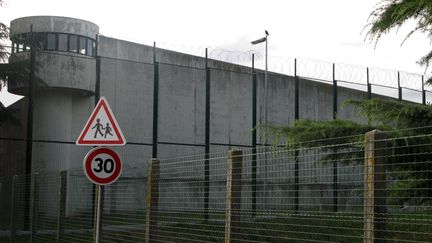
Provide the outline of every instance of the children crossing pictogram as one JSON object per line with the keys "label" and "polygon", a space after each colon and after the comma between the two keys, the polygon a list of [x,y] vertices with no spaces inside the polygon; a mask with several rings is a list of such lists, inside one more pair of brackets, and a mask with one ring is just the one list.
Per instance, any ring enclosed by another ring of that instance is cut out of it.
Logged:
{"label": "children crossing pictogram", "polygon": [[95,126],[93,127],[92,128],[92,129],[96,129],[94,136],[94,138],[98,138],[97,137],[98,132],[102,137],[103,135],[101,130],[104,129],[102,125],[100,123],[100,119],[96,119],[97,122]]}
{"label": "children crossing pictogram", "polygon": [[100,146],[110,145],[111,146],[121,146],[126,144],[126,141],[113,113],[112,112],[108,103],[103,96],[99,101],[83,129],[76,142],[77,145]]}

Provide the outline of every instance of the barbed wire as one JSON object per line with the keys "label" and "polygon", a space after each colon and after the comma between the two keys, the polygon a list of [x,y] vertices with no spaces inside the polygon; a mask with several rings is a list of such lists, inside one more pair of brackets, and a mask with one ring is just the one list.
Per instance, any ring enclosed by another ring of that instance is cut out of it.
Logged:
{"label": "barbed wire", "polygon": [[[422,91],[422,76],[425,83],[431,76],[427,74],[412,73],[376,67],[368,67],[360,65],[344,63],[334,63],[335,67],[334,74],[336,80],[343,81],[365,85],[367,84],[367,69],[369,68],[369,82],[373,85],[377,85],[386,86],[392,88],[398,88],[398,82],[401,87]],[[325,81],[329,81],[333,80],[333,63],[326,61],[301,57],[278,56],[268,55],[268,71],[293,76],[297,68],[297,75],[302,77]],[[201,57],[205,57],[205,50],[208,49],[208,58],[224,62],[250,67],[252,66],[252,54],[254,54],[254,67],[257,69],[265,70],[265,53],[252,50],[242,51],[234,50],[213,46],[209,47],[167,43],[163,42],[162,44],[157,43],[158,47]],[[432,91],[432,87],[428,84],[424,84],[424,89],[428,91]],[[295,60],[297,60],[297,66],[295,66]]]}

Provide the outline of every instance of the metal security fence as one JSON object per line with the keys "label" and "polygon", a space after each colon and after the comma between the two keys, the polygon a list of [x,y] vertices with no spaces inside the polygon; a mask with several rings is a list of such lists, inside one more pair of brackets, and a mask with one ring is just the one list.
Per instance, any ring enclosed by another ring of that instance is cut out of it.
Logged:
{"label": "metal security fence", "polygon": [[[423,102],[422,95],[426,99],[425,103],[430,103],[431,87],[424,82],[432,77],[431,76],[394,70],[363,66],[345,63],[335,63],[303,57],[273,56],[268,56],[268,69],[270,72],[299,77],[330,83],[335,79],[339,86],[367,91],[369,90],[374,93],[403,99],[419,103]],[[244,66],[250,66],[253,61],[256,69],[265,70],[265,57],[264,53],[248,51],[237,51],[229,50],[217,47],[196,47],[184,45],[178,45],[171,43],[158,43],[159,47],[166,49],[203,57],[206,49],[208,50],[208,57],[211,59]],[[252,57],[253,52],[255,57],[254,61]]]}
{"label": "metal security fence", "polygon": [[[365,135],[344,138],[345,143],[336,143],[342,140],[322,140],[293,145],[287,148],[273,147],[260,147],[253,149],[233,149],[221,152],[163,159],[152,159],[148,164],[148,168],[127,168],[117,182],[102,188],[101,242],[364,242],[432,242],[432,134],[398,136],[393,133],[373,130]],[[56,173],[34,174],[30,176],[14,176],[11,188],[10,217],[0,235],[1,242],[93,242],[95,238],[95,186],[88,181],[80,169]]]}

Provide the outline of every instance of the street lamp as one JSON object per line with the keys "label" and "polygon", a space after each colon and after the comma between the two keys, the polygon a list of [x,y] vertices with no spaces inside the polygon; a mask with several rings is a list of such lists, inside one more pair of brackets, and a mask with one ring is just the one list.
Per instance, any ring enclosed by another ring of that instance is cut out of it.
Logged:
{"label": "street lamp", "polygon": [[264,118],[264,123],[267,124],[267,84],[268,74],[267,76],[268,68],[268,38],[269,34],[267,30],[265,30],[265,37],[252,41],[251,44],[254,45],[264,42],[265,42],[265,74],[264,93],[264,105],[265,109]]}
{"label": "street lamp", "polygon": [[[260,43],[265,42],[265,73],[264,94],[264,124],[268,125],[267,124],[267,82],[268,76],[267,74],[268,70],[268,38],[269,34],[267,30],[265,30],[265,37],[256,40],[251,42],[252,46]],[[267,153],[264,153],[264,164],[265,162],[264,171],[265,178],[264,185],[264,192],[267,192],[266,185],[267,177],[268,179],[267,172]],[[265,135],[264,140],[264,149],[267,143],[267,138]],[[265,204],[267,200],[267,197],[266,196],[264,200]],[[260,133],[260,141],[262,137],[261,138],[262,133]]]}

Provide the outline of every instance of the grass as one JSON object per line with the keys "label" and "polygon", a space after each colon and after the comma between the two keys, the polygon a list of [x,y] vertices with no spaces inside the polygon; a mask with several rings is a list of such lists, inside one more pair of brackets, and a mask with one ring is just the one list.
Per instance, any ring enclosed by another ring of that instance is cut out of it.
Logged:
{"label": "grass", "polygon": [[0,213],[0,230],[5,230],[9,229],[10,225],[9,226],[10,222],[10,219],[8,215],[2,213],[1,215]]}
{"label": "grass", "polygon": [[[247,214],[242,214],[239,222],[232,222],[233,238],[238,242],[347,242],[352,243],[363,242],[363,222],[362,213],[356,213],[305,211],[300,214],[284,211],[270,213],[260,210],[255,217]],[[163,211],[158,214],[158,223],[155,233],[157,240],[165,242],[223,242],[225,230],[224,211],[210,211],[210,221],[204,221],[202,212]],[[388,242],[414,241],[419,242],[432,242],[432,212],[426,212],[422,214],[388,214],[386,229],[384,237]],[[145,232],[145,212],[133,212],[110,214],[104,214],[102,242],[144,242]],[[65,233],[66,242],[92,242],[92,234],[89,230],[78,233]],[[83,222],[81,217],[66,219],[71,223],[66,226],[66,230],[77,229],[89,229],[88,222]],[[36,242],[55,242],[56,238],[54,234],[42,234],[36,236]],[[17,242],[28,242],[29,235],[17,237]],[[3,237],[0,242],[8,242],[8,239]]]}
{"label": "grass", "polygon": [[[266,215],[265,212],[259,212],[255,218],[245,215],[243,215],[239,222],[232,223],[236,233],[233,237],[238,241],[243,242],[347,242],[363,242],[363,220],[362,213],[344,213],[340,212],[336,213],[328,212],[324,213],[316,212],[312,212],[308,214],[295,214],[287,212],[278,212],[271,215]],[[164,222],[159,224],[159,234],[162,240],[178,242],[187,241],[200,241],[223,242],[224,230],[223,214],[212,214],[214,220],[209,222],[205,222],[201,220],[194,220],[195,216],[191,216],[187,212],[178,214],[162,215],[159,219]],[[427,242],[432,242],[432,214],[426,213],[421,215],[405,214],[389,214],[385,232],[383,237],[389,241],[398,242],[408,241]]]}

